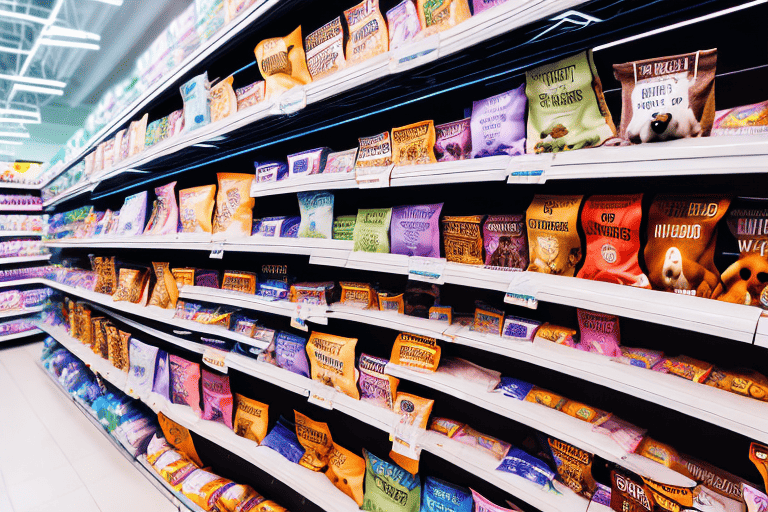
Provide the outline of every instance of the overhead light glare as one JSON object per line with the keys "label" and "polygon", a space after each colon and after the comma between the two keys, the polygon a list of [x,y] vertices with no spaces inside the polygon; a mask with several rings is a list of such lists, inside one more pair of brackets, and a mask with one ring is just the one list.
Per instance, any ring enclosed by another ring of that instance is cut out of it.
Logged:
{"label": "overhead light glare", "polygon": [[57,36],[74,38],[85,39],[96,41],[100,41],[100,36],[101,35],[85,31],[55,26],[49,26],[44,30],[44,35],[49,36]]}
{"label": "overhead light glare", "polygon": [[8,18],[17,19],[34,23],[45,24],[47,21],[47,19],[13,11],[7,10],[0,10],[0,18]]}
{"label": "overhead light glare", "polygon": [[23,125],[24,124],[41,124],[41,120],[28,119],[16,118],[12,118],[0,117],[0,123],[15,123]]}
{"label": "overhead light glare", "polygon": [[40,38],[39,40],[40,44],[44,45],[53,46],[66,47],[86,49],[93,50],[100,50],[100,46],[98,44],[81,42],[77,41],[69,41],[55,40],[47,38]]}
{"label": "overhead light glare", "polygon": [[103,3],[116,6],[120,6],[123,4],[123,0],[93,0]]}
{"label": "overhead light glare", "polygon": [[0,155],[15,156],[15,151],[11,150],[0,150]]}
{"label": "overhead light glare", "polygon": [[0,53],[7,53],[21,55],[27,55],[31,52],[28,50],[23,50],[21,49],[4,46],[0,46]]}
{"label": "overhead light glare", "polygon": [[0,141],[0,145],[6,144],[9,145],[21,145],[24,144],[20,141],[1,140]]}
{"label": "overhead light glare", "polygon": [[7,115],[27,117],[32,118],[38,121],[41,119],[39,111],[35,110],[31,110],[13,109],[7,108],[9,109],[0,109],[0,115]]}
{"label": "overhead light glare", "polygon": [[63,96],[63,90],[53,88],[17,83],[13,86],[11,97],[14,96],[16,91],[21,91],[59,96]]}
{"label": "overhead light glare", "polygon": [[27,139],[31,137],[30,136],[29,133],[25,132],[4,132],[0,131],[0,137],[4,137],[21,138]]}
{"label": "overhead light glare", "polygon": [[0,80],[5,80],[44,86],[59,87],[64,88],[67,84],[61,81],[48,79],[33,77],[29,77],[16,75],[0,74]]}

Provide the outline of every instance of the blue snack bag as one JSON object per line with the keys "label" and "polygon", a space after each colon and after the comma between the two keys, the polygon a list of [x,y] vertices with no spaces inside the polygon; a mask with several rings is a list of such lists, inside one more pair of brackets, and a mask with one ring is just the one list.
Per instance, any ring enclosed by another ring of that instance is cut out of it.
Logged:
{"label": "blue snack bag", "polygon": [[310,377],[309,366],[306,354],[306,347],[307,339],[287,332],[280,332],[275,339],[275,350],[277,366],[303,376]]}
{"label": "blue snack bag", "polygon": [[427,477],[424,483],[422,494],[422,500],[420,512],[472,512],[473,502],[469,489],[455,485],[434,477]]}
{"label": "blue snack bag", "polygon": [[266,446],[278,452],[291,462],[298,463],[303,456],[305,451],[299,442],[295,432],[295,425],[284,417],[280,416],[277,423],[261,443],[262,446]]}
{"label": "blue snack bag", "polygon": [[517,448],[513,447],[509,451],[496,470],[511,473],[522,477],[533,482],[543,486],[549,485],[554,477],[555,473],[541,460]]}
{"label": "blue snack bag", "polygon": [[520,400],[524,400],[533,387],[533,384],[510,377],[506,377],[502,376],[500,382],[493,391],[501,392],[505,395]]}

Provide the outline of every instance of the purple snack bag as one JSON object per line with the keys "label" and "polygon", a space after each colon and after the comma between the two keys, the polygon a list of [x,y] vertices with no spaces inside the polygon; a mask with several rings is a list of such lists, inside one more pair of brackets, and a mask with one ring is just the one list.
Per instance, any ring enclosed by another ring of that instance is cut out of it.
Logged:
{"label": "purple snack bag", "polygon": [[480,101],[473,102],[471,119],[472,157],[477,158],[499,155],[520,155],[525,153],[526,124],[525,119],[527,100],[525,93],[525,83],[518,88]]}
{"label": "purple snack bag", "polygon": [[275,355],[277,366],[303,376],[310,378],[309,365],[306,354],[306,339],[286,332],[280,332],[275,339]]}
{"label": "purple snack bag", "polygon": [[390,50],[393,50],[413,40],[421,30],[421,26],[416,8],[412,0],[405,0],[395,6],[386,13],[388,29],[389,27]]}
{"label": "purple snack bag", "polygon": [[174,355],[169,355],[169,363],[171,382],[171,397],[172,403],[190,406],[198,416],[201,416],[199,384],[200,376],[200,365]]}
{"label": "purple snack bag", "polygon": [[436,136],[436,140],[434,148],[436,158],[438,162],[463,160],[472,158],[472,142],[470,126],[470,118],[466,118],[461,120],[435,126]]}
{"label": "purple snack bag", "polygon": [[439,220],[443,203],[428,205],[402,206],[392,209],[390,229],[390,252],[394,254],[438,258],[440,257],[440,241]]}
{"label": "purple snack bag", "polygon": [[497,5],[504,4],[507,0],[473,0],[473,11],[475,15]]}
{"label": "purple snack bag", "polygon": [[619,318],[613,315],[577,309],[577,313],[581,335],[581,341],[578,347],[580,350],[597,353],[608,356],[615,357],[623,355],[620,348]]}
{"label": "purple snack bag", "polygon": [[521,213],[517,215],[489,215],[483,226],[483,240],[486,256],[485,265],[490,266],[525,270],[528,266],[528,253],[527,240],[524,217]]}
{"label": "purple snack bag", "polygon": [[359,359],[359,379],[358,383],[361,393],[361,400],[369,401],[386,408],[391,409],[395,399],[398,381],[399,380],[384,373],[388,360],[362,353]]}
{"label": "purple snack bag", "polygon": [[225,375],[220,375],[203,369],[202,374],[203,403],[204,407],[202,419],[221,423],[232,429],[232,418],[233,398],[231,392],[229,378]]}
{"label": "purple snack bag", "polygon": [[170,379],[169,370],[168,353],[162,350],[159,350],[157,355],[153,385],[152,390],[155,393],[170,401],[169,384]]}

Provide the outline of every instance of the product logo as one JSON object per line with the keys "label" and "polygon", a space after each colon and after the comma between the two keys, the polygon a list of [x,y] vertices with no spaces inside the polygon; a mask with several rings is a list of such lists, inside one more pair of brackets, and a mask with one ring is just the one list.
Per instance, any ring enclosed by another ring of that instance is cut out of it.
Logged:
{"label": "product logo", "polygon": [[601,256],[607,263],[612,264],[616,262],[618,258],[618,255],[615,247],[607,243],[601,247]]}

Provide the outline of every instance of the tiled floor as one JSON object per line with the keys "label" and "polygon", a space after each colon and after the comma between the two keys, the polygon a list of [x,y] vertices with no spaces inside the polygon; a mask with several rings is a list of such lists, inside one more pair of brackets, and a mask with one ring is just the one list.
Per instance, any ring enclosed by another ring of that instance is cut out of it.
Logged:
{"label": "tiled floor", "polygon": [[0,348],[0,512],[20,512],[47,511],[110,512],[137,511],[168,512],[179,510],[146,479],[96,428],[55,386],[36,363],[41,352],[42,343],[35,343],[16,347]]}

